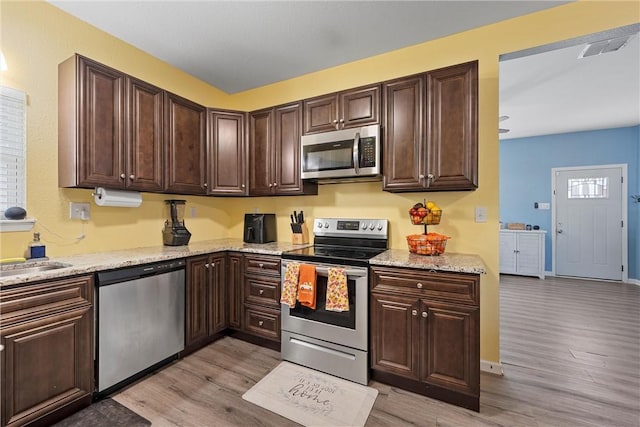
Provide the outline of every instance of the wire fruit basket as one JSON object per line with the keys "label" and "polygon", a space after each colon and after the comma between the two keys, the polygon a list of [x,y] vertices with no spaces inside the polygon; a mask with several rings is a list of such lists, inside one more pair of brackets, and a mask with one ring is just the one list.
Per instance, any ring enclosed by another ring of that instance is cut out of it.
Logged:
{"label": "wire fruit basket", "polygon": [[415,234],[406,236],[410,252],[421,255],[425,255],[436,256],[444,253],[447,241],[450,237],[437,233],[431,233],[424,234]]}

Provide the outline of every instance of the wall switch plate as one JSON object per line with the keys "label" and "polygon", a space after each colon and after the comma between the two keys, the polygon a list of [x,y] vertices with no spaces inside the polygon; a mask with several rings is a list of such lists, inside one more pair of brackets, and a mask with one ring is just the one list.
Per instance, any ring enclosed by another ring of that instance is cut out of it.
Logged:
{"label": "wall switch plate", "polygon": [[89,220],[90,218],[90,203],[82,203],[70,202],[70,219],[74,219]]}
{"label": "wall switch plate", "polygon": [[480,223],[482,223],[487,222],[487,208],[485,207],[476,207],[475,210],[475,222]]}

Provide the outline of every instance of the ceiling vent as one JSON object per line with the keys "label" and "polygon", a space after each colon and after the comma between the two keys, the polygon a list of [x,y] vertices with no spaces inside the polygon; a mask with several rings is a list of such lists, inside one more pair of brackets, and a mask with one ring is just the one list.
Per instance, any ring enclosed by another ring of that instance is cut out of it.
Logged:
{"label": "ceiling vent", "polygon": [[586,46],[579,55],[578,58],[579,59],[591,56],[595,56],[606,53],[618,51],[626,45],[631,36],[627,36],[625,37],[616,38],[608,40],[604,40],[591,43]]}

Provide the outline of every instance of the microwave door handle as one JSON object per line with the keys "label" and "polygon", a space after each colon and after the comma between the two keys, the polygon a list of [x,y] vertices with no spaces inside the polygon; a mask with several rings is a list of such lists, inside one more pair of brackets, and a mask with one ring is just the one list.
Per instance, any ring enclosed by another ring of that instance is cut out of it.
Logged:
{"label": "microwave door handle", "polygon": [[355,172],[357,174],[359,174],[359,146],[360,134],[358,131],[355,135],[354,141],[353,152],[353,160]]}

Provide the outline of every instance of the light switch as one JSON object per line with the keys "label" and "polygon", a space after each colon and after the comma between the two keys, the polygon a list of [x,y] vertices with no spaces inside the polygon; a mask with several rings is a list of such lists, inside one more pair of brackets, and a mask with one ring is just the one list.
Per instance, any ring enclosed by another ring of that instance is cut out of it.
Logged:
{"label": "light switch", "polygon": [[90,218],[90,203],[82,203],[70,202],[69,207],[70,205],[70,213],[69,215],[70,219],[74,219],[89,220]]}
{"label": "light switch", "polygon": [[487,208],[485,207],[476,207],[475,210],[475,222],[480,223],[482,223],[487,222]]}

